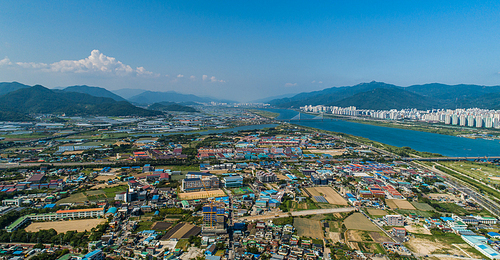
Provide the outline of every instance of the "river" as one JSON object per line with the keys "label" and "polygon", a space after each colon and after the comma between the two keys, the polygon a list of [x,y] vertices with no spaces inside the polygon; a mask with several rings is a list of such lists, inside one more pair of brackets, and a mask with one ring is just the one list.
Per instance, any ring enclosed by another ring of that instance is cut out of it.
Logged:
{"label": "river", "polygon": [[[423,151],[441,154],[445,156],[455,157],[470,156],[500,156],[500,142],[496,140],[472,139],[410,130],[386,127],[351,122],[335,119],[334,120],[326,119],[323,121],[291,121],[295,124],[325,130],[344,133],[367,138],[371,140],[399,147],[407,146],[418,151]],[[285,109],[264,109],[264,110],[281,114],[275,119],[282,120],[290,119],[297,115],[297,111]],[[301,114],[301,118],[306,119],[315,117],[307,114]]]}

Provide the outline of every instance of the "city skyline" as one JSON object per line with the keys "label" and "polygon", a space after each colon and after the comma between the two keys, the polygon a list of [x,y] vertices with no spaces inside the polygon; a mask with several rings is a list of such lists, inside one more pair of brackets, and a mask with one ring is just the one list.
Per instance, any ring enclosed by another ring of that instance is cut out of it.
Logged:
{"label": "city skyline", "polygon": [[51,88],[85,84],[110,89],[133,88],[157,91],[171,91],[243,101],[249,101],[270,96],[319,90],[330,87],[353,85],[374,80],[405,86],[428,83],[498,85],[500,67],[497,30],[499,25],[497,14],[500,8],[498,4],[466,1],[405,3],[393,2],[376,3],[370,2],[345,3],[335,2],[308,5],[298,2],[278,2],[271,4],[262,2],[242,3],[206,2],[156,2],[141,4],[132,2],[80,3],[59,2],[41,3],[22,2],[13,3],[5,2],[1,4],[0,81],[16,81],[31,85],[40,84]]}

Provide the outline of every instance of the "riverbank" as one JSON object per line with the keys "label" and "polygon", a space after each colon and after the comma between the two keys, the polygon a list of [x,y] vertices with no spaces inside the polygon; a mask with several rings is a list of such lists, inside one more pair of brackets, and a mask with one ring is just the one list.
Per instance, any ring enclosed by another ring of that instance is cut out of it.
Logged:
{"label": "riverbank", "polygon": [[[325,118],[332,118],[355,123],[366,124],[384,127],[388,127],[402,129],[424,132],[446,135],[473,138],[492,138],[485,136],[478,136],[479,133],[493,136],[498,138],[500,134],[499,130],[492,129],[474,128],[467,127],[451,126],[439,124],[433,124],[424,122],[412,121],[402,121],[390,120],[392,121],[377,119],[335,115],[324,115]],[[316,116],[319,114],[311,113],[306,113]]]}
{"label": "riverbank", "polygon": [[[365,123],[355,122],[332,118],[326,118],[323,120],[316,120],[314,115],[307,114],[303,114],[300,121],[289,119],[296,118],[299,112],[295,110],[283,109],[263,109],[269,112],[281,114],[275,119],[284,122],[290,122],[297,125],[335,132],[336,133],[344,133],[369,139],[380,143],[389,145],[386,149],[390,149],[400,154],[413,154],[406,146],[416,151],[432,153],[452,157],[465,157],[500,156],[500,144],[498,140],[478,139],[466,138],[457,136],[432,133],[424,131],[418,131],[407,129],[369,124]],[[430,155],[424,155],[422,157],[427,157]]]}

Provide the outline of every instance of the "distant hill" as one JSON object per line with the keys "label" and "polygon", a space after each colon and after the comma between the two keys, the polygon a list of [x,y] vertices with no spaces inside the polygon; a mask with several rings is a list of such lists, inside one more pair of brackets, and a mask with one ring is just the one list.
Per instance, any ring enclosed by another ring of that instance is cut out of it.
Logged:
{"label": "distant hill", "polygon": [[111,90],[111,92],[115,94],[128,100],[128,99],[132,97],[140,94],[146,91],[147,90],[140,89],[136,89],[124,88],[126,89]]}
{"label": "distant hill", "polygon": [[350,87],[335,87],[313,92],[301,93],[290,98],[277,99],[270,101],[271,105],[284,108],[295,107],[295,108],[306,105],[330,105],[346,107],[349,106],[354,106],[365,109],[391,109],[414,108],[424,109],[441,108],[465,108],[478,107],[488,109],[494,109],[499,106],[500,97],[495,94],[500,93],[500,86],[458,85],[450,85],[435,83],[405,87],[401,87],[381,82],[372,82],[368,83],[363,83]]}
{"label": "distant hill", "polygon": [[147,107],[151,110],[168,111],[189,112],[200,112],[194,108],[187,106],[182,105],[174,102],[162,102],[160,103],[155,103]]}
{"label": "distant hill", "polygon": [[62,91],[58,90],[51,90],[39,85],[31,87],[19,89],[15,91],[8,93],[0,97],[0,121],[23,121],[32,113],[40,114],[44,113],[57,114],[66,114],[67,116],[88,115],[117,116],[152,116],[161,115],[161,112],[139,108],[125,101],[116,101],[112,98],[98,97],[83,93]]}
{"label": "distant hill", "polygon": [[116,101],[126,101],[124,98],[113,93],[104,88],[99,87],[95,87],[83,85],[80,85],[76,86],[70,86],[63,89],[63,91],[68,92],[75,92],[88,94],[97,97],[105,97],[114,99]]}
{"label": "distant hill", "polygon": [[183,94],[172,91],[164,92],[150,91],[146,91],[138,95],[132,97],[128,99],[131,102],[138,104],[151,104],[163,102],[195,102],[206,103],[214,101],[215,102],[220,102],[233,103],[233,101],[225,100],[221,100],[213,98],[207,97],[200,97],[195,95],[189,94]]}
{"label": "distant hill", "polygon": [[266,103],[272,100],[278,99],[289,98],[293,97],[293,96],[297,95],[296,93],[294,94],[286,94],[275,96],[268,97],[255,100],[252,101],[252,103]]}
{"label": "distant hill", "polygon": [[29,88],[30,86],[16,82],[0,82],[0,95],[3,95],[16,90],[24,88]]}

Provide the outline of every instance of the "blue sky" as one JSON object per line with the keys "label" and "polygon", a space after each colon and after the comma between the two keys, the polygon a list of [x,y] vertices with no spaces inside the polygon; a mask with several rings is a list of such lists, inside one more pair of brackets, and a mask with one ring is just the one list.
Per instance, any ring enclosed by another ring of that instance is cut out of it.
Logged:
{"label": "blue sky", "polygon": [[40,1],[1,1],[0,9],[0,81],[16,81],[27,84],[40,84],[51,87],[85,84],[104,87],[108,89],[135,88],[162,91],[174,90],[178,92],[248,101],[269,96],[317,90],[329,87],[351,85],[374,80],[404,86],[434,82],[453,84],[464,83],[486,85],[499,85],[500,79],[500,4],[494,1],[317,1],[311,3],[304,1],[171,1],[52,1],[48,3]]}

